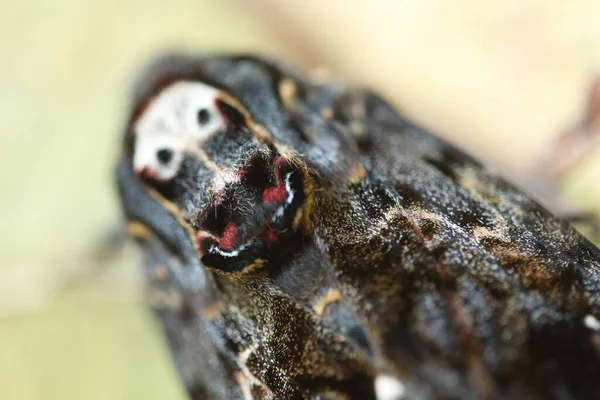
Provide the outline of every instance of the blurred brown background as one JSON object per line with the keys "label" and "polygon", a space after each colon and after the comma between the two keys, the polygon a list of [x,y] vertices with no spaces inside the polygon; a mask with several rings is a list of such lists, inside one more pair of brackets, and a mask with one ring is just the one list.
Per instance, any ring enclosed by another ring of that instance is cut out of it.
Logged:
{"label": "blurred brown background", "polygon": [[[388,0],[219,1],[197,0],[156,1],[4,0],[0,17],[0,112],[3,130],[0,135],[1,229],[0,254],[0,399],[184,399],[154,320],[144,307],[135,249],[129,247],[112,254],[107,243],[111,229],[119,225],[120,216],[112,185],[112,164],[116,157],[129,83],[136,68],[156,51],[172,47],[194,51],[257,51],[305,68],[325,66],[345,80],[378,88],[408,115],[520,181],[535,181],[535,172],[559,133],[580,120],[587,91],[594,75],[600,72],[600,3],[596,0],[489,0]],[[559,186],[566,202],[600,211],[600,148],[583,158]]]}

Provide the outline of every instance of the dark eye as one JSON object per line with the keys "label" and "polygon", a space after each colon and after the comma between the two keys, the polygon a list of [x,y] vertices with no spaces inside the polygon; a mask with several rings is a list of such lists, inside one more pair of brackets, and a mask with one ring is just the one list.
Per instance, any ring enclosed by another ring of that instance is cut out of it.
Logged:
{"label": "dark eye", "polygon": [[164,165],[168,164],[171,160],[173,156],[173,151],[169,149],[162,149],[157,152],[157,156],[160,163]]}
{"label": "dark eye", "polygon": [[205,109],[200,109],[197,114],[197,119],[200,126],[207,124],[210,121],[211,117],[209,110]]}

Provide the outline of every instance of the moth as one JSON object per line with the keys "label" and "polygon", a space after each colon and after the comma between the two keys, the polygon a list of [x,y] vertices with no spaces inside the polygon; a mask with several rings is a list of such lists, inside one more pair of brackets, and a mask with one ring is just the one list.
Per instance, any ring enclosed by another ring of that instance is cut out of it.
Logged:
{"label": "moth", "polygon": [[376,93],[331,82],[313,81],[291,68],[259,57],[243,55],[191,56],[174,54],[158,58],[141,72],[133,95],[116,174],[120,196],[129,231],[143,249],[149,300],[160,320],[182,380],[193,399],[600,399],[600,250],[490,168],[409,121]]}

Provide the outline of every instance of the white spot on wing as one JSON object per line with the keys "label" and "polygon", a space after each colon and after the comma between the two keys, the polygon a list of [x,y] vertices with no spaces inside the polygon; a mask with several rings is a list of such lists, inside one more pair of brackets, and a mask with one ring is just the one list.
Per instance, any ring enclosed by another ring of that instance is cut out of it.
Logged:
{"label": "white spot on wing", "polygon": [[403,397],[405,392],[405,388],[401,381],[394,377],[390,375],[381,374],[376,377],[375,382],[375,391],[377,400],[399,400]]}
{"label": "white spot on wing", "polygon": [[600,332],[600,321],[592,315],[589,314],[584,317],[583,323],[584,321],[585,326],[592,330]]}

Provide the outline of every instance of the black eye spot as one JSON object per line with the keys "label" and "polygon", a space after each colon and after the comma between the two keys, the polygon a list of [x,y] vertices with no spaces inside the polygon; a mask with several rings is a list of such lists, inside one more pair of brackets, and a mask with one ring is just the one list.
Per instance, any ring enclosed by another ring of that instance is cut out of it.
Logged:
{"label": "black eye spot", "polygon": [[211,117],[209,110],[203,108],[198,111],[197,116],[198,123],[201,125],[205,125],[206,124],[210,121]]}
{"label": "black eye spot", "polygon": [[168,164],[171,160],[173,156],[173,151],[169,149],[162,149],[157,152],[157,156],[160,163],[164,165]]}

